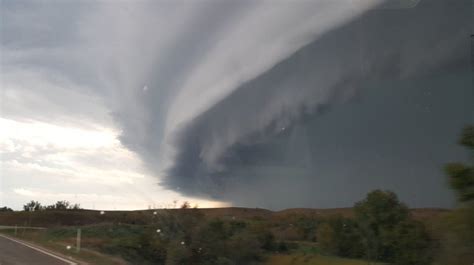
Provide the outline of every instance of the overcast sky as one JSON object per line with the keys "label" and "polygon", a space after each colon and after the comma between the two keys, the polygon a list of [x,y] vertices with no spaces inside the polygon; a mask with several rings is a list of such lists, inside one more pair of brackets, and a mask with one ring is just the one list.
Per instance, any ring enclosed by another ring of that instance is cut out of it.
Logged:
{"label": "overcast sky", "polygon": [[470,0],[387,0],[287,0],[126,1],[26,1],[0,0],[1,103],[0,116],[0,204],[18,209],[31,198],[47,204],[63,199],[79,203],[85,208],[108,209],[137,209],[149,207],[170,207],[177,201],[187,200],[202,207],[233,205],[279,209],[289,207],[349,207],[373,188],[393,189],[412,207],[451,207],[453,199],[441,170],[445,162],[467,159],[464,151],[456,145],[456,138],[463,125],[474,123],[474,98],[471,63],[472,5]]}

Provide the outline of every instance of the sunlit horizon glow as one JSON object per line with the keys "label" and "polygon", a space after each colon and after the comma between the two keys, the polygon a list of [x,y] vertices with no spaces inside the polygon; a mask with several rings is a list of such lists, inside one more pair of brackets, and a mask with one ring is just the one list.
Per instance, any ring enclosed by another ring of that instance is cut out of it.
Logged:
{"label": "sunlit horizon glow", "polygon": [[[91,126],[87,128],[74,127],[37,121],[17,121],[0,117],[0,136],[1,176],[2,193],[0,193],[1,204],[20,210],[23,203],[33,200],[38,201],[44,205],[52,204],[57,201],[64,200],[80,204],[82,208],[106,210],[138,210],[152,208],[175,208],[185,201],[200,207],[219,207],[229,205],[221,202],[185,197],[169,191],[163,191],[159,189],[155,178],[151,176],[143,169],[140,161],[134,153],[123,147],[118,139],[119,131],[112,128],[101,128],[97,126]],[[59,183],[66,186],[67,193],[57,188]],[[18,177],[9,179],[9,175]],[[105,189],[104,193],[96,192]],[[6,188],[12,186],[12,191]]]}

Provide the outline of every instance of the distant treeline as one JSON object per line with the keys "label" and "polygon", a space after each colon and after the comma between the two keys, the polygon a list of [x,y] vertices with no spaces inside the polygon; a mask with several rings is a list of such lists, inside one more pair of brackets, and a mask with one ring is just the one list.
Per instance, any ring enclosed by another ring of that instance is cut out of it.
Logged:
{"label": "distant treeline", "polygon": [[51,210],[78,210],[82,209],[79,204],[73,204],[66,200],[58,201],[54,204],[43,206],[40,202],[32,200],[24,205],[23,206],[23,210],[26,211],[30,211]]}
{"label": "distant treeline", "polygon": [[0,212],[12,212],[13,210],[11,208],[7,207],[0,207]]}

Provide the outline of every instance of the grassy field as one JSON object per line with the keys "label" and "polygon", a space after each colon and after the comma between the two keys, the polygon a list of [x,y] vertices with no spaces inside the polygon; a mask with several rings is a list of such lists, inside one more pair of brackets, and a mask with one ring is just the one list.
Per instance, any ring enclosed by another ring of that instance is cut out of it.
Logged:
{"label": "grassy field", "polygon": [[[121,258],[105,254],[89,248],[83,247],[79,253],[76,252],[75,247],[75,229],[69,228],[70,229],[59,231],[61,230],[56,230],[56,231],[48,229],[46,230],[18,229],[16,235],[13,229],[4,229],[0,230],[0,234],[15,238],[32,243],[36,245],[44,248],[62,256],[74,260],[80,264],[90,264],[113,265],[124,265],[128,264]],[[72,248],[68,250],[67,246],[71,246]]]}
{"label": "grassy field", "polygon": [[290,252],[292,253],[281,254],[277,254],[269,256],[265,264],[270,265],[369,265],[387,265],[382,263],[369,263],[364,260],[350,259],[342,258],[331,256],[326,256],[321,254],[317,243],[311,242],[297,241],[299,242],[291,242],[298,246]]}
{"label": "grassy field", "polygon": [[273,255],[268,259],[266,264],[271,265],[369,265],[367,264],[376,265],[384,265],[381,263],[368,263],[367,261],[348,259],[334,257],[324,256],[317,254],[310,255],[298,254],[292,254],[288,255]]}
{"label": "grassy field", "polygon": [[[226,236],[227,243],[249,242],[258,245],[266,238],[264,229],[274,237],[274,242],[265,249],[253,248],[263,252],[258,254],[267,258],[264,264],[323,265],[368,265],[368,261],[341,258],[322,255],[315,240],[316,228],[320,221],[333,216],[353,217],[352,208],[328,209],[290,209],[276,212],[263,209],[230,207],[232,208],[198,209],[169,209],[134,211],[108,211],[104,213],[90,210],[18,212],[0,212],[0,225],[41,227],[44,229],[18,229],[16,235],[13,230],[0,229],[2,233],[35,243],[65,256],[84,261],[88,264],[115,265],[124,265],[129,261],[135,264],[154,264],[150,257],[155,257],[161,248],[166,249],[166,253],[180,248],[174,246],[187,236],[194,237],[194,242],[205,245],[204,249],[211,251],[216,247],[225,243],[223,239],[214,245],[201,240],[214,233],[202,232],[216,219],[226,222],[222,229],[214,227],[209,232],[218,232]],[[436,231],[436,220],[450,211],[440,209],[416,209],[411,212],[414,217],[427,223],[430,230]],[[81,253],[75,252],[76,234],[79,227],[82,232]],[[240,233],[233,242],[228,234],[231,228]],[[166,233],[156,234],[158,228]],[[253,244],[241,243],[249,246]]]}
{"label": "grassy field", "polygon": [[[8,229],[0,230],[0,233],[34,243],[67,257],[90,264],[113,265],[124,265],[128,263],[120,257],[119,253],[109,252],[116,248],[112,247],[106,255],[103,246],[113,246],[115,241],[119,240],[128,242],[133,245],[137,235],[146,227],[138,225],[96,225],[81,227],[82,235],[81,253],[76,253],[75,249],[76,231],[76,227],[59,227],[40,230],[26,229],[18,229],[16,236],[13,229]],[[325,256],[320,254],[316,243],[306,242],[290,242],[296,246],[289,254],[281,254],[269,255],[264,264],[273,265],[355,265],[367,265],[368,263],[364,261]],[[66,246],[71,246],[72,248],[68,250]],[[374,265],[382,265],[377,263],[371,263]]]}
{"label": "grassy field", "polygon": [[269,258],[266,263],[268,265],[369,265],[367,264],[374,265],[384,265],[381,263],[368,263],[367,261],[350,259],[341,258],[335,257],[325,256],[318,254],[311,254],[307,255],[303,254],[283,254],[279,255],[274,255]]}

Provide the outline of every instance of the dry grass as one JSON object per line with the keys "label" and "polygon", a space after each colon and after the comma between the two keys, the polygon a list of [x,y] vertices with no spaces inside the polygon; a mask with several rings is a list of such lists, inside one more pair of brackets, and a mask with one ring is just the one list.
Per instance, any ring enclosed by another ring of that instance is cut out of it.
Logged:
{"label": "dry grass", "polygon": [[0,231],[2,234],[22,240],[41,248],[43,248],[60,256],[71,259],[82,265],[93,265],[97,264],[106,265],[127,265],[128,263],[121,258],[104,254],[90,249],[84,248],[81,249],[80,253],[77,253],[74,248],[67,250],[66,245],[75,246],[75,238],[72,238],[60,240],[53,240],[50,238],[45,237],[46,231],[28,230],[21,231],[15,236],[12,229],[6,230],[5,229]]}
{"label": "dry grass", "polygon": [[291,255],[273,255],[267,260],[266,264],[271,265],[369,265],[367,264],[374,265],[384,265],[381,263],[368,263],[367,261],[341,258],[327,256],[317,255],[312,255],[295,254]]}

